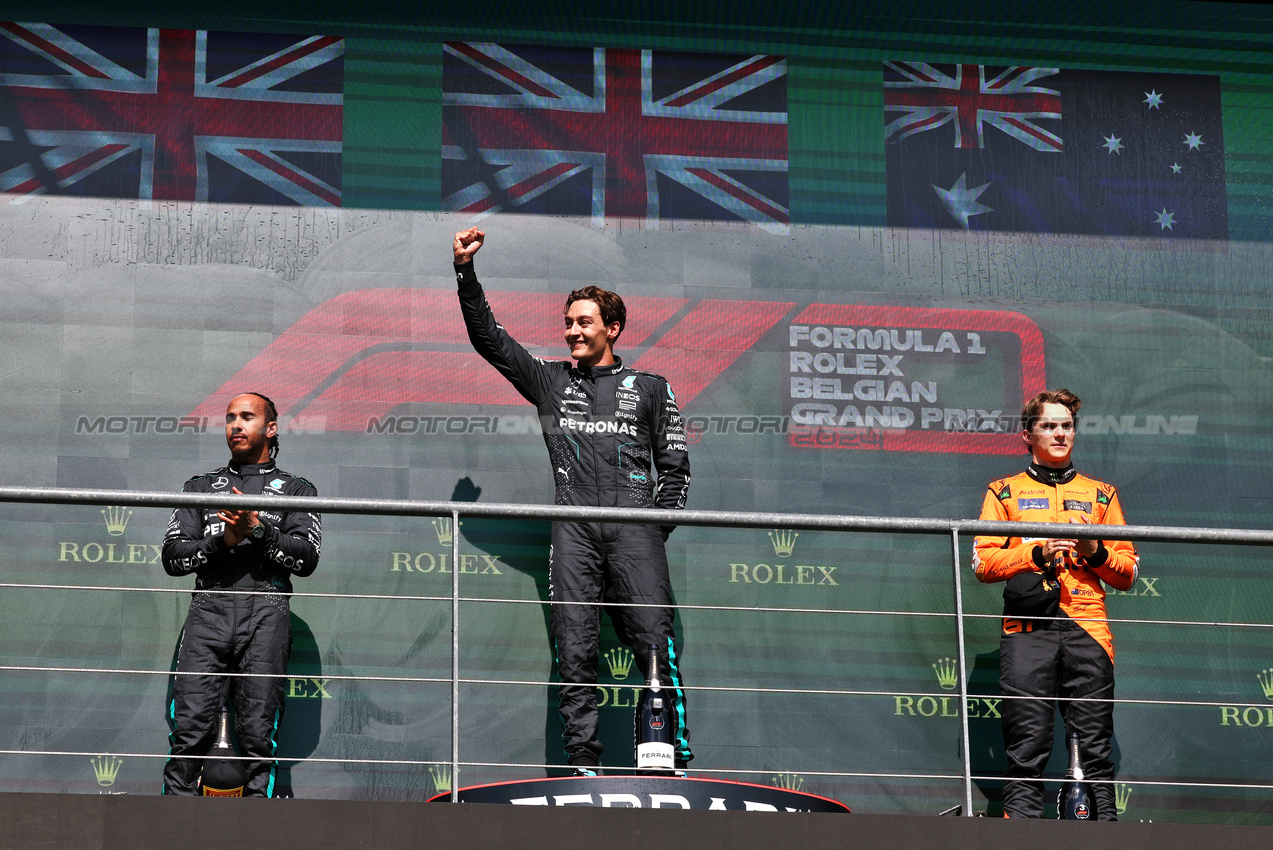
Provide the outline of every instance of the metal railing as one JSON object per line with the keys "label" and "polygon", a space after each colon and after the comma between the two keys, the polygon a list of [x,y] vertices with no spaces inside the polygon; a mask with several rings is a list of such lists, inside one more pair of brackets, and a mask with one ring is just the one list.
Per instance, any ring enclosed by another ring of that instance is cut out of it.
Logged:
{"label": "metal railing", "polygon": [[[664,510],[466,502],[208,494],[69,488],[0,487],[0,503],[128,506],[161,508],[184,507],[225,507],[338,514],[450,518],[455,530],[465,517],[529,520],[557,520],[666,525],[670,515]],[[956,629],[963,805],[963,816],[972,816],[973,780],[1003,780],[1002,776],[973,775],[971,767],[966,650],[964,623],[966,619],[1001,619],[1000,614],[970,614],[964,611],[960,541],[978,535],[1077,538],[1102,538],[1109,526],[969,520],[782,513],[688,510],[675,512],[675,525],[723,528],[781,528],[803,531],[876,532],[946,536],[950,538],[954,611],[935,615],[953,617]],[[1118,539],[1136,541],[1264,546],[1273,544],[1273,530],[1126,525],[1118,527]],[[550,682],[484,682],[460,677],[459,602],[528,602],[519,600],[461,598],[458,568],[452,570],[450,602],[451,606],[451,795],[456,799],[460,761],[459,708],[460,684],[522,684],[552,687]],[[0,583],[0,587],[190,593],[190,588],[155,588],[47,585]],[[1113,622],[1273,629],[1273,624],[1195,621],[1107,620]],[[293,597],[381,598],[446,601],[449,597],[329,593],[293,593]],[[1273,789],[1270,784],[1135,781],[1136,785],[1185,785],[1212,788]],[[97,668],[56,668],[0,666],[0,670],[174,674],[170,671],[104,670]],[[798,613],[800,609],[681,604],[673,607],[683,610],[766,610]],[[957,778],[947,774],[836,773],[823,775],[854,777]],[[1209,706],[1220,703],[1178,700],[1114,699],[1115,703]],[[441,678],[347,676],[338,678],[443,683]],[[872,691],[770,689],[774,692],[871,695]],[[451,563],[460,564],[460,533],[452,534]],[[819,608],[816,613],[907,614],[882,611],[835,611]],[[430,763],[400,760],[363,760],[359,763],[379,764]],[[526,767],[531,765],[507,763],[480,763],[490,767]],[[351,760],[311,758],[313,762],[347,762]],[[699,685],[692,690],[736,690]],[[713,770],[722,773],[755,773],[750,770]],[[39,754],[95,755],[99,753],[43,753]]]}

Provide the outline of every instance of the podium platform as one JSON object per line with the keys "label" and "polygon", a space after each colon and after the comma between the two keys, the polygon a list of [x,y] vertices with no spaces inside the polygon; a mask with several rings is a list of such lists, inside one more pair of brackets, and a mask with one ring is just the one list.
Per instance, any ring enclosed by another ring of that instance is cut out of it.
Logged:
{"label": "podium platform", "polygon": [[0,847],[27,850],[207,850],[254,848],[274,850],[349,850],[352,846],[390,850],[507,850],[630,850],[634,847],[655,847],[665,850],[997,850],[1026,847],[1077,848],[1088,850],[1269,850],[1273,845],[1273,827],[1202,823],[1100,823],[906,815],[748,812],[523,805],[426,805],[422,803],[331,799],[293,799],[285,800],[0,792]]}
{"label": "podium platform", "polygon": [[[536,806],[573,806],[610,808],[680,809],[684,810],[849,813],[848,807],[833,799],[781,788],[727,780],[640,774],[533,779],[464,787],[457,791],[457,802]],[[451,802],[451,793],[447,792],[430,798],[429,802]]]}

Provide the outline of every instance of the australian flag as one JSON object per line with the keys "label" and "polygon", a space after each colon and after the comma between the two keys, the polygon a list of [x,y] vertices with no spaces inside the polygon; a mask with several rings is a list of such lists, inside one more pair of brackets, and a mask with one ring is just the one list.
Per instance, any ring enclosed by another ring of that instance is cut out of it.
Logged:
{"label": "australian flag", "polygon": [[343,40],[336,37],[0,22],[0,192],[22,195],[51,193],[144,199],[330,206],[340,205],[343,89]]}
{"label": "australian flag", "polygon": [[1215,76],[1087,71],[1040,67],[929,64],[918,62],[884,63],[884,108],[888,221],[892,226],[1227,240],[1227,209],[1219,77]]}
{"label": "australian flag", "polygon": [[545,47],[470,43],[444,44],[443,98],[442,206],[482,217],[498,210],[591,217],[597,224],[612,218],[638,218],[653,223],[670,218],[749,222],[769,229],[784,230],[789,221],[786,62],[780,56],[696,54],[653,50]]}

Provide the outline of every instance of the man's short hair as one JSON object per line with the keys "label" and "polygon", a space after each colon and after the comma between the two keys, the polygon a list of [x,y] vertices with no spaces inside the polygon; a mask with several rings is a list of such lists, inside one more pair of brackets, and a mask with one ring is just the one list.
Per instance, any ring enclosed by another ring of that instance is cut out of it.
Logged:
{"label": "man's short hair", "polygon": [[[237,394],[234,398],[244,395],[251,395],[260,399],[264,402],[265,410],[265,420],[267,423],[272,422],[277,422],[278,416],[275,404],[269,397],[261,393],[252,391]],[[271,459],[275,458],[279,451],[279,440],[276,432],[275,436],[268,438],[269,454]]]}
{"label": "man's short hair", "polygon": [[603,323],[606,327],[618,321],[620,335],[626,323],[626,307],[622,299],[617,293],[603,289],[594,285],[572,291],[567,297],[563,310],[564,315],[575,301],[588,300],[597,304]]}
{"label": "man's short hair", "polygon": [[1022,429],[1027,432],[1032,431],[1042,413],[1044,404],[1060,404],[1068,410],[1077,423],[1077,415],[1082,403],[1077,395],[1065,388],[1040,392],[1026,402],[1021,411],[1021,417]]}

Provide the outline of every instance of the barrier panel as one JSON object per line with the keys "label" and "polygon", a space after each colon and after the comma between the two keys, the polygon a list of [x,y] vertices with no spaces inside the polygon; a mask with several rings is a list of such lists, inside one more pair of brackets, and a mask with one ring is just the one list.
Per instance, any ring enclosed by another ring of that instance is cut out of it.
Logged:
{"label": "barrier panel", "polygon": [[[447,593],[295,592],[294,656],[279,752],[287,792],[307,796],[361,796],[332,778],[342,771],[370,777],[389,793],[370,797],[418,799],[471,784],[548,775],[561,766],[549,739],[541,759],[532,756],[555,727],[555,686],[544,670],[548,644],[519,646],[509,657],[507,640],[524,641],[523,625],[542,620],[546,597],[534,582],[524,582],[521,597],[481,594],[482,569],[500,571],[501,559],[467,553],[461,540],[510,524],[563,519],[633,523],[665,523],[668,514],[653,510],[338,498],[260,497],[60,488],[2,487],[0,502],[27,505],[101,506],[104,517],[135,509],[200,505],[315,510],[327,515],[328,541],[340,542],[339,517],[429,518],[432,531],[450,529],[447,552],[393,555],[390,570],[446,575]],[[985,649],[994,645],[999,614],[967,610],[966,551],[974,534],[1084,535],[1073,526],[912,518],[691,511],[675,515],[681,528],[782,529],[768,534],[786,545],[806,533],[945,540],[950,607],[943,611],[872,607],[808,607],[681,603],[676,606],[683,635],[699,618],[718,617],[734,638],[738,656],[753,662],[749,674],[713,681],[691,674],[687,683],[692,725],[696,708],[715,734],[725,716],[730,727],[719,743],[701,732],[696,744],[714,760],[689,774],[746,780],[839,799],[858,812],[879,806],[870,789],[902,788],[931,803],[932,813],[955,806],[970,816],[994,801],[1003,763],[990,764],[1002,701]],[[97,584],[63,584],[10,574],[2,585],[10,608],[5,625],[8,649],[0,673],[6,680],[7,747],[6,788],[19,787],[24,773],[38,786],[70,759],[89,760],[98,786],[111,788],[124,760],[144,759],[157,791],[161,760],[158,702],[152,699],[173,675],[171,665],[140,663],[168,652],[172,642],[141,646],[158,635],[146,617],[162,610],[179,621],[189,587],[125,585],[106,576]],[[783,654],[764,644],[765,625],[776,617],[808,623],[811,635],[854,634],[892,641],[917,622],[945,624],[951,641],[932,667],[939,689],[889,690],[872,687],[871,665],[846,664],[816,687],[811,682],[825,671],[804,669],[795,653]],[[1151,741],[1159,748],[1184,745],[1154,713],[1189,712],[1187,723],[1218,714],[1222,730],[1237,732],[1273,727],[1267,702],[1215,698],[1196,687],[1187,695],[1157,697],[1141,684],[1156,675],[1153,660],[1138,654],[1137,665],[1119,666],[1117,740]],[[1273,789],[1258,772],[1222,752],[1212,770],[1150,775],[1121,768],[1116,787],[1121,813],[1134,795],[1169,803],[1188,798],[1187,818],[1245,810],[1244,795]],[[39,612],[30,594],[54,595],[62,605],[115,617],[128,648],[67,662],[23,613]],[[1208,651],[1205,635],[1218,631],[1263,653],[1272,624],[1257,622],[1110,617],[1115,632],[1134,645],[1141,630]],[[599,696],[609,765],[621,769],[636,685],[622,646],[606,650]],[[1273,544],[1273,531],[1125,526],[1118,535],[1128,540],[1237,547]],[[926,724],[926,748],[877,737],[875,748],[843,753],[844,730],[883,705],[897,718]],[[390,639],[405,618],[423,627],[413,647],[400,647],[392,667],[350,637],[355,622],[366,641]],[[746,564],[749,577],[811,582],[834,575],[825,565]],[[109,543],[76,548],[77,556],[93,563],[150,557],[150,550]],[[94,681],[95,710],[60,711],[56,694],[75,692],[70,679]],[[131,692],[138,698],[124,736],[100,720]],[[309,707],[336,702],[336,716],[317,720]],[[534,659],[522,669],[495,669],[507,657]],[[103,728],[115,733],[114,747],[97,734]],[[1139,589],[1152,593],[1157,580],[1145,577]],[[1255,676],[1268,695],[1269,672]],[[827,749],[840,768],[826,766]]]}

